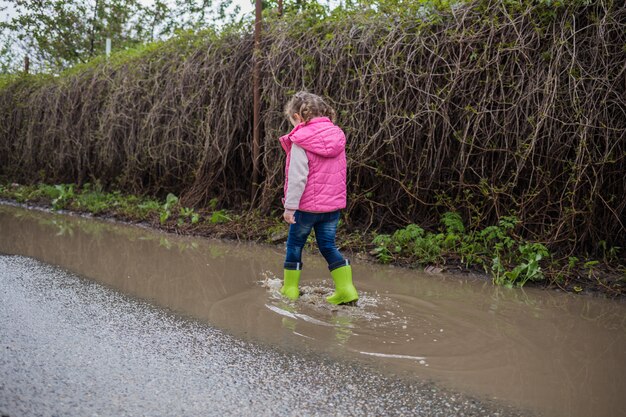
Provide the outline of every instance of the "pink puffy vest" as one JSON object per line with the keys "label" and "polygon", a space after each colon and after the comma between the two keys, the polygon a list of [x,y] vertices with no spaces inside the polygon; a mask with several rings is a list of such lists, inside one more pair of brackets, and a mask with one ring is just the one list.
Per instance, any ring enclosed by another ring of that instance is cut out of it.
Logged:
{"label": "pink puffy vest", "polygon": [[346,160],[345,149],[346,139],[343,131],[326,117],[317,117],[308,122],[297,125],[289,134],[281,137],[280,142],[287,155],[286,161],[284,194],[286,195],[288,183],[288,175],[292,142],[305,149],[309,164],[309,173],[305,189],[299,204],[299,210],[311,212],[329,212],[346,208]]}

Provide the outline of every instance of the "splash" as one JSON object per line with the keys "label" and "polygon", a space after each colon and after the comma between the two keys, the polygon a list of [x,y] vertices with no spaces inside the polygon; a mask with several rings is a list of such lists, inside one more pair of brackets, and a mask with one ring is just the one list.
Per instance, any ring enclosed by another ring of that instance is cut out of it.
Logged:
{"label": "splash", "polygon": [[[406,318],[401,317],[401,311],[398,303],[377,293],[371,293],[364,291],[359,291],[359,299],[356,303],[347,305],[334,305],[327,302],[325,298],[334,292],[334,284],[327,280],[308,282],[300,285],[300,298],[294,302],[286,299],[279,293],[283,280],[270,271],[263,271],[258,284],[269,292],[270,303],[265,306],[275,312],[284,316],[289,314],[290,318],[304,320],[314,324],[329,325],[328,321],[338,323],[340,327],[346,327],[345,323],[362,320],[370,323],[368,327],[375,326],[390,326],[397,327],[406,326]],[[386,307],[381,314],[380,306]],[[350,329],[356,325],[349,324]]]}

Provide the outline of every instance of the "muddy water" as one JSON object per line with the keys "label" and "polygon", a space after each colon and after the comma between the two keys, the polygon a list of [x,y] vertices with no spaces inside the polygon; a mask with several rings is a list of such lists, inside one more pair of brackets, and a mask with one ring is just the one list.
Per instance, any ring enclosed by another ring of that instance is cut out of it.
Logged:
{"label": "muddy water", "polygon": [[0,252],[30,256],[62,267],[121,291],[204,321],[237,335],[293,349],[321,350],[335,356],[357,358],[388,371],[410,377],[427,378],[478,396],[493,398],[549,416],[625,416],[626,404],[626,303],[537,290],[510,290],[493,287],[490,282],[449,276],[429,276],[415,271],[355,263],[354,274],[361,296],[357,307],[330,307],[323,299],[333,288],[321,256],[307,253],[302,280],[303,297],[295,303],[286,303],[279,295],[283,250],[277,248],[174,236],[137,227],[0,205]]}

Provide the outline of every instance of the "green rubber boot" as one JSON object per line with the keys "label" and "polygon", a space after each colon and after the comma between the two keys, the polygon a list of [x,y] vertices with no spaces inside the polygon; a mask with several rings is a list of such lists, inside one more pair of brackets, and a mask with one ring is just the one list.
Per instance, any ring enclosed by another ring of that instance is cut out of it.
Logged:
{"label": "green rubber boot", "polygon": [[358,293],[352,282],[352,270],[350,264],[331,271],[331,275],[335,284],[335,292],[330,296],[325,299],[330,303],[338,305],[358,300]]}
{"label": "green rubber boot", "polygon": [[298,286],[301,274],[301,270],[290,270],[284,269],[284,282],[282,287],[280,291],[282,295],[294,301],[298,299],[300,294]]}

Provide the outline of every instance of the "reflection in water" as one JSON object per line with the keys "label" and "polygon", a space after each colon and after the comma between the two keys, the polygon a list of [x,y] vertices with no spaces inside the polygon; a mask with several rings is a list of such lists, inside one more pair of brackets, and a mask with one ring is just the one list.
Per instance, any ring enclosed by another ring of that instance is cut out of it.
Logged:
{"label": "reflection in water", "polygon": [[331,321],[335,328],[335,341],[340,345],[345,345],[349,340],[353,333],[352,329],[354,328],[351,317],[342,315],[337,315],[332,317]]}
{"label": "reflection in water", "polygon": [[265,305],[268,309],[282,316],[284,316],[282,320],[282,326],[300,336],[312,339],[313,338],[297,332],[297,324],[299,319],[305,322],[320,326],[333,327],[335,330],[335,341],[342,345],[346,343],[353,334],[352,330],[353,326],[351,317],[339,315],[332,316],[329,323],[316,319],[305,314],[297,313],[293,306],[281,302],[280,306],[268,304]]}
{"label": "reflection in water", "polygon": [[278,293],[281,283],[283,250],[279,248],[181,237],[103,221],[30,211],[14,207],[0,206],[0,252],[30,256],[60,266],[115,289],[153,302],[182,314],[205,321],[239,336],[294,349],[311,348],[342,357],[355,358],[409,377],[431,378],[478,395],[493,397],[554,416],[610,416],[623,414],[626,403],[626,307],[624,303],[530,289],[522,290],[494,287],[488,282],[457,276],[428,276],[406,269],[359,264],[352,266],[361,297],[356,307],[328,305],[323,298],[332,291],[333,285],[322,257],[306,255],[307,268],[302,275],[302,297],[296,302],[286,302]]}

